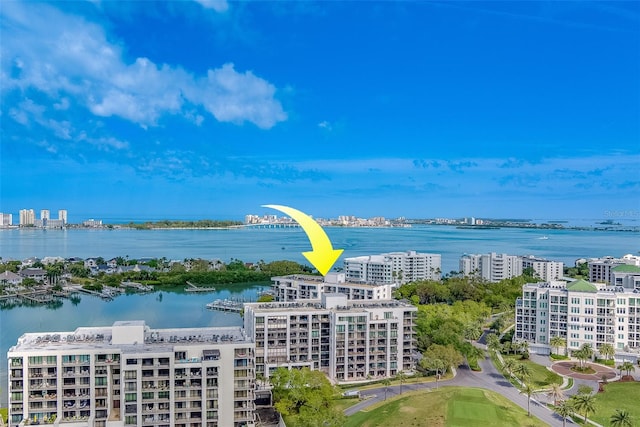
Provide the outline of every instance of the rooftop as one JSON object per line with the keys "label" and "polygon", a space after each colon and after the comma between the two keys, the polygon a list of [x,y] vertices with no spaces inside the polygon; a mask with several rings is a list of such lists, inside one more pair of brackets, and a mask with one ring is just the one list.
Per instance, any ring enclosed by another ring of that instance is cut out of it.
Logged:
{"label": "rooftop", "polygon": [[611,270],[612,272],[627,273],[633,273],[640,274],[640,267],[634,265],[622,264],[624,265],[619,265]]}
{"label": "rooftop", "polygon": [[573,282],[567,285],[566,289],[571,292],[582,292],[597,293],[599,289],[594,285],[582,279]]}
{"label": "rooftop", "polygon": [[[126,352],[152,350],[164,350],[169,351],[175,346],[217,344],[221,345],[249,341],[241,327],[174,328],[170,329],[151,329],[147,327],[144,321],[117,321],[113,326],[101,327],[80,327],[72,332],[26,333],[21,336],[15,346],[11,347],[9,351],[47,350],[66,350],[103,349],[122,350]],[[113,327],[133,326],[143,328],[143,342],[138,342],[134,344],[112,344]]]}

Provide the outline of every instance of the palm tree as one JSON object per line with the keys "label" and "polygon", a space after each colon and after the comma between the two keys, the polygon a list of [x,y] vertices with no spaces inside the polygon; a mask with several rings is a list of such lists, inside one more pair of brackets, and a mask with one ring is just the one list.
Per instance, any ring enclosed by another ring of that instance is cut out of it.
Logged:
{"label": "palm tree", "polygon": [[527,406],[528,416],[531,416],[530,409],[530,403],[532,395],[535,394],[535,390],[532,384],[528,383],[525,383],[523,388],[522,391],[526,396],[527,394]]}
{"label": "palm tree", "polygon": [[507,371],[507,373],[511,376],[516,366],[516,363],[514,359],[508,358],[504,360],[503,368]]}
{"label": "palm tree", "polygon": [[555,405],[559,404],[556,402],[563,400],[564,400],[565,397],[564,392],[561,385],[560,384],[552,383],[549,390],[546,395],[554,400],[554,405]]}
{"label": "palm tree", "polygon": [[398,371],[397,376],[397,378],[400,382],[400,394],[402,394],[403,383],[406,378],[406,374],[402,371]]}
{"label": "palm tree", "polygon": [[388,388],[391,383],[390,379],[386,378],[382,381],[382,383],[385,387],[385,400],[387,400],[387,396]]}
{"label": "palm tree", "polygon": [[625,371],[627,376],[629,376],[631,371],[635,371],[635,368],[633,364],[629,361],[625,361],[622,365],[618,366],[618,370],[619,368],[621,372],[624,371]]}
{"label": "palm tree", "polygon": [[493,351],[497,351],[499,350],[501,345],[500,342],[499,338],[496,334],[492,333],[486,336],[487,347],[491,350]]}
{"label": "palm tree", "polygon": [[615,355],[615,350],[612,344],[606,343],[601,345],[598,349],[599,354],[602,356],[607,360],[608,360]]}
{"label": "palm tree", "polygon": [[531,373],[529,366],[523,363],[522,363],[515,365],[514,372],[514,373],[522,378],[523,383],[525,379],[530,377]]}
{"label": "palm tree", "polygon": [[627,410],[623,409],[617,409],[615,413],[610,417],[610,423],[612,427],[633,427],[633,420],[630,414]]}
{"label": "palm tree", "polygon": [[566,418],[572,416],[574,412],[574,408],[572,402],[568,400],[562,400],[556,405],[554,407],[555,412],[562,417],[563,421],[563,427],[566,427]]}
{"label": "palm tree", "polygon": [[550,344],[551,346],[556,348],[556,354],[560,355],[560,347],[566,347],[566,339],[563,338],[559,336],[555,336],[550,339]]}
{"label": "palm tree", "polygon": [[584,393],[573,396],[575,408],[580,412],[584,412],[584,420],[586,424],[588,412],[595,412],[595,396],[592,394],[588,394]]}

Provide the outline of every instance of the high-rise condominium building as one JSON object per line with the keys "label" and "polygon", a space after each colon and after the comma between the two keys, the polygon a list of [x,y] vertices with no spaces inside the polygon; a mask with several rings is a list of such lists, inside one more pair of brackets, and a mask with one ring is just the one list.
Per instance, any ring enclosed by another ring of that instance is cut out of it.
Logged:
{"label": "high-rise condominium building", "polygon": [[460,270],[465,276],[472,275],[476,275],[487,281],[494,282],[522,275],[522,261],[520,257],[511,255],[492,253],[486,254],[471,254],[462,256],[459,263]]}
{"label": "high-rise condominium building", "polygon": [[589,283],[583,279],[572,282],[556,281],[527,284],[523,286],[523,295],[516,302],[516,322],[514,339],[527,341],[532,352],[547,354],[552,350],[550,338],[558,336],[565,339],[568,351],[578,350],[586,342],[595,350],[605,343],[613,345],[618,359],[637,360],[640,356],[640,287],[632,288]]}
{"label": "high-rise condominium building", "polygon": [[35,216],[35,211],[32,209],[23,209],[19,211],[20,222],[20,226],[27,226],[34,225],[36,217]]}
{"label": "high-rise condominium building", "polygon": [[0,226],[8,226],[12,225],[12,214],[6,213],[0,213]]}
{"label": "high-rise condominium building", "polygon": [[357,282],[355,283],[345,281],[345,273],[330,272],[324,276],[302,275],[299,274],[295,275],[279,276],[271,278],[274,293],[276,300],[282,302],[305,300],[316,300],[321,298],[322,294],[327,293],[341,293],[347,296],[347,299],[351,300],[392,299],[393,284],[378,284]]}
{"label": "high-rise condominium building", "polygon": [[245,329],[248,335],[254,337],[256,349],[256,372],[268,377],[277,367],[306,367],[324,372],[329,378],[338,382],[363,380],[369,377],[380,378],[394,376],[400,371],[413,371],[415,367],[416,340],[415,335],[415,321],[417,310],[415,306],[394,300],[376,301],[351,301],[343,294],[325,294],[319,300],[311,301],[245,304]]}
{"label": "high-rise condominium building", "polygon": [[562,279],[564,275],[563,270],[564,266],[563,262],[549,260],[532,256],[521,257],[522,263],[522,269],[523,271],[529,268],[533,269],[534,274],[542,281],[549,281]]}
{"label": "high-rise condominium building", "polygon": [[254,426],[254,345],[241,328],[151,329],[141,321],[115,322],[112,327],[81,327],[72,332],[24,334],[8,352],[9,392],[9,420],[11,426],[52,423],[80,427],[123,427],[127,426],[182,427]]}
{"label": "high-rise condominium building", "polygon": [[46,209],[44,209],[40,211],[40,219],[42,220],[46,220],[50,219],[50,210]]}
{"label": "high-rise condominium building", "polygon": [[398,283],[402,284],[418,280],[439,280],[441,276],[441,254],[419,253],[415,251],[407,251],[405,252],[393,252],[374,255],[345,258],[344,263],[344,269],[347,281],[352,282],[360,281],[370,283]]}
{"label": "high-rise condominium building", "polygon": [[67,215],[68,216],[67,210],[61,209],[62,210],[58,210],[58,220],[60,220],[66,225],[68,221]]}

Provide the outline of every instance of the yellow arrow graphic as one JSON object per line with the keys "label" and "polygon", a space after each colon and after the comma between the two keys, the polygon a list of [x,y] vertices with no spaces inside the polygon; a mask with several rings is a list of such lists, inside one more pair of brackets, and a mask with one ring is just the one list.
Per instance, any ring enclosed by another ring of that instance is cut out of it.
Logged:
{"label": "yellow arrow graphic", "polygon": [[313,250],[308,252],[301,252],[307,259],[323,276],[327,274],[342,253],[344,249],[334,249],[330,240],[325,232],[319,224],[308,215],[296,209],[290,207],[278,205],[263,205],[263,207],[270,208],[281,211],[293,219],[303,228],[309,239]]}

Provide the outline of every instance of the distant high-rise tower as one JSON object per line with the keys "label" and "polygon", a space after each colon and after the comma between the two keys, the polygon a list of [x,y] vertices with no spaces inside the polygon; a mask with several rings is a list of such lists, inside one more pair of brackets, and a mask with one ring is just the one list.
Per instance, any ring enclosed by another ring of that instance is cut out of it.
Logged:
{"label": "distant high-rise tower", "polygon": [[62,221],[64,223],[62,224],[67,224],[67,210],[66,210],[63,209],[58,211],[58,219]]}
{"label": "distant high-rise tower", "polygon": [[8,226],[12,225],[12,214],[4,213],[0,213],[0,226]]}
{"label": "distant high-rise tower", "polygon": [[46,220],[50,219],[50,211],[47,209],[42,209],[40,213],[40,219],[43,220],[47,219]]}
{"label": "distant high-rise tower", "polygon": [[20,221],[20,226],[25,226],[34,225],[35,223],[35,211],[32,209],[23,209],[19,211]]}

